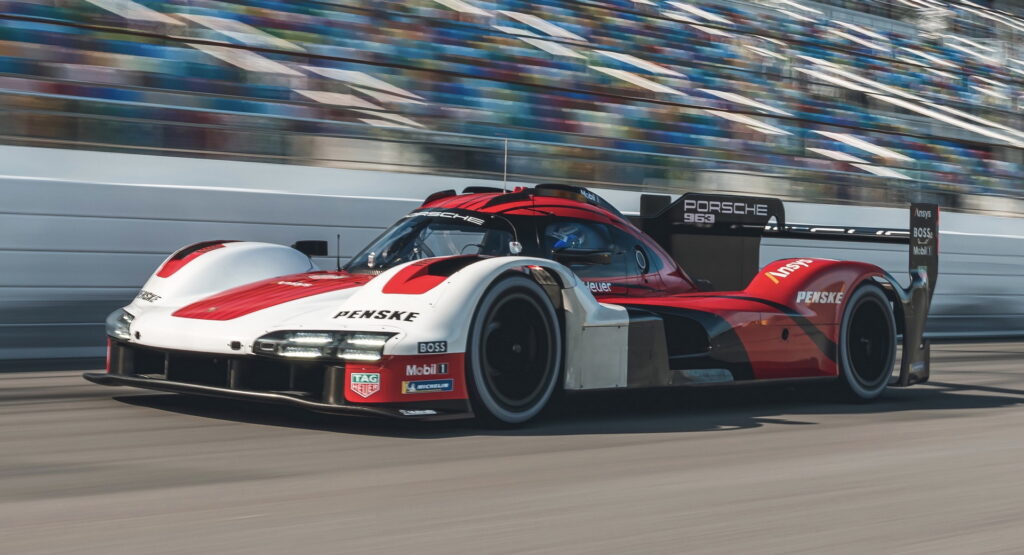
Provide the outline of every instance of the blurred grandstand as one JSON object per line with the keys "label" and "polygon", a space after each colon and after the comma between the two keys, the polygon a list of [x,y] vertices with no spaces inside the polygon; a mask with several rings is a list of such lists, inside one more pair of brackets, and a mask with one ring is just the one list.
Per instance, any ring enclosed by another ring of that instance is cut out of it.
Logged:
{"label": "blurred grandstand", "polygon": [[510,176],[525,181],[556,179],[601,186],[678,192],[701,187],[756,191],[823,202],[901,204],[912,197],[966,210],[991,210],[1002,199],[1024,197],[1021,179],[1024,160],[1024,18],[967,0],[826,1],[766,0],[762,2],[626,0],[376,0],[0,0],[0,140],[8,144],[239,159],[311,165],[470,176],[502,175],[504,139],[508,139]]}

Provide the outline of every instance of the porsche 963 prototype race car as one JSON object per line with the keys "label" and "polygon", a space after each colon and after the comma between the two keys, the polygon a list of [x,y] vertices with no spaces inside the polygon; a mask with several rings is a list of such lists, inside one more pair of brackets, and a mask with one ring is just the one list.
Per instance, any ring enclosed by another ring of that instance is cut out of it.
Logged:
{"label": "porsche 963 prototype race car", "polygon": [[[319,270],[309,256],[326,256],[326,241],[302,241],[293,246],[221,240],[193,244],[174,253],[159,267],[133,301],[107,318],[108,350],[107,372],[86,373],[85,378],[95,383],[288,404],[319,411],[416,419],[477,418],[516,425],[536,417],[557,391],[670,387],[769,380],[830,378],[856,399],[873,400],[888,386],[905,386],[928,380],[928,345],[922,334],[937,273],[938,207],[914,203],[908,230],[790,225],[778,199],[690,193],[673,202],[666,196],[643,195],[640,216],[630,220],[592,191],[564,185],[540,185],[508,192],[487,188],[437,192],[336,271]],[[910,279],[908,288],[874,264],[809,257],[779,260],[758,268],[760,241],[761,237],[910,244]],[[899,335],[902,339],[901,367],[894,377]]]}

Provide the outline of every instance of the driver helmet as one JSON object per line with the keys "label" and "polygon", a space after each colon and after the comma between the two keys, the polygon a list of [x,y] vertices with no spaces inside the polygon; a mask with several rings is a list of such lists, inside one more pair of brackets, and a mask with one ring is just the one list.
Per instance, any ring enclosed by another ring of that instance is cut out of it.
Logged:
{"label": "driver helmet", "polygon": [[569,248],[573,249],[584,248],[585,238],[578,225],[569,223],[556,226],[550,226],[546,231],[546,236],[555,240],[551,247],[556,250],[560,250]]}

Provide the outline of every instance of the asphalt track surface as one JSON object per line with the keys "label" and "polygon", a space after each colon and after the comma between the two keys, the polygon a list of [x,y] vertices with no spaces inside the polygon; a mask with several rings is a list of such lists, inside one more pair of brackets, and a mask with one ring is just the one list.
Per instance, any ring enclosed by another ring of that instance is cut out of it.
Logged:
{"label": "asphalt track surface", "polygon": [[771,387],[576,396],[563,409],[535,426],[509,431],[484,430],[465,423],[413,424],[308,414],[296,410],[92,385],[70,371],[0,373],[0,553],[731,553],[1024,553],[1024,343],[974,344],[934,346],[932,384],[889,392],[878,402],[866,406],[835,401],[826,387]]}

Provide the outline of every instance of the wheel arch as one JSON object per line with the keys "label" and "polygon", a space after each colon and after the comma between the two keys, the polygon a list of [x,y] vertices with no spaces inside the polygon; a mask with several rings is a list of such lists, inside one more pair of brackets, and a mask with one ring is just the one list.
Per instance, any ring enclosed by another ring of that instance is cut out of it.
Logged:
{"label": "wheel arch", "polygon": [[416,294],[385,293],[384,288],[386,283],[412,263],[387,270],[359,289],[345,304],[354,308],[380,307],[416,311],[420,315],[415,322],[404,326],[405,336],[393,345],[394,354],[414,354],[417,341],[448,340],[449,352],[465,352],[470,330],[469,315],[478,305],[488,288],[502,276],[509,273],[527,275],[556,297],[554,304],[564,335],[565,389],[578,389],[626,387],[626,375],[629,317],[625,307],[598,302],[585,284],[568,268],[557,262],[536,257],[509,256],[478,259],[446,277],[428,291]]}

